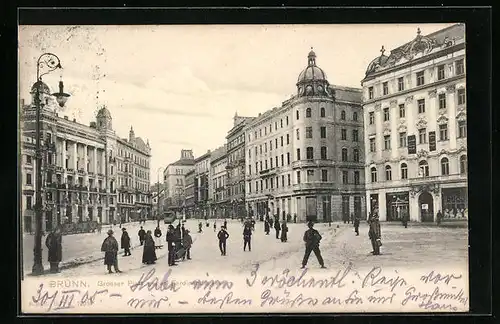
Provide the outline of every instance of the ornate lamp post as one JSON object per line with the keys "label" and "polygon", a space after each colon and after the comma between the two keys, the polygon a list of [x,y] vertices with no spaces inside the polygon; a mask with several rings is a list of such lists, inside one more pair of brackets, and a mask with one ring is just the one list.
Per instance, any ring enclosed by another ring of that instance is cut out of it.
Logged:
{"label": "ornate lamp post", "polygon": [[[44,105],[41,99],[41,95],[46,87],[45,83],[42,82],[42,76],[62,67],[60,63],[60,59],[54,54],[50,53],[44,53],[37,59],[37,80],[33,87],[35,94],[34,100],[36,111],[36,132],[35,136],[36,142],[36,191],[35,216],[36,220],[34,252],[34,263],[32,270],[32,275],[41,275],[44,271],[42,260],[42,220],[43,216],[42,213],[43,209],[42,200],[42,168],[41,129],[40,113]],[[62,79],[59,83],[59,92],[52,94],[56,99],[60,107],[64,106],[67,100],[70,95],[65,93],[63,87],[64,87]],[[44,73],[40,73],[41,68],[47,69]]]}
{"label": "ornate lamp post", "polygon": [[157,170],[157,184],[158,188],[157,193],[157,224],[158,228],[160,225],[160,216],[161,218],[160,209],[160,182],[159,177],[160,171],[164,170],[164,168],[163,167],[159,167]]}

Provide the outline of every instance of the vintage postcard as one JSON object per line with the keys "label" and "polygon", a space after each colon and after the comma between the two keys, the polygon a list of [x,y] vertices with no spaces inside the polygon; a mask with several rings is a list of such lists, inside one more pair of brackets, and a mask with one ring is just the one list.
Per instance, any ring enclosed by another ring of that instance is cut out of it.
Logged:
{"label": "vintage postcard", "polygon": [[19,26],[19,212],[22,312],[26,314],[101,313],[227,313],[460,312],[469,311],[467,157],[466,50],[465,25],[460,23],[414,24],[300,25],[197,25]]}

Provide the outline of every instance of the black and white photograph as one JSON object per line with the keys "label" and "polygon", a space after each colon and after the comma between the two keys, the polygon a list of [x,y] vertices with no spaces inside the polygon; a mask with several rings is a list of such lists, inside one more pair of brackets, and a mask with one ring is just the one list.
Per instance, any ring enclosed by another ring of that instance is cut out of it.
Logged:
{"label": "black and white photograph", "polygon": [[19,211],[22,312],[51,314],[206,313],[263,313],[468,312],[469,304],[467,105],[465,23],[411,23],[400,24],[190,25],[18,25]]}

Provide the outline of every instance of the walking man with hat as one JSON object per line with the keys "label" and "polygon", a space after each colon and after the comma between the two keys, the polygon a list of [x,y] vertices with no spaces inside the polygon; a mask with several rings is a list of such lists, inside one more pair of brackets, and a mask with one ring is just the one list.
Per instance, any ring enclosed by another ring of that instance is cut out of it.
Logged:
{"label": "walking man with hat", "polygon": [[322,237],[317,230],[313,228],[314,224],[311,220],[308,223],[308,230],[305,231],[303,239],[305,243],[305,252],[304,257],[302,263],[302,269],[306,267],[311,252],[314,252],[321,267],[322,268],[326,268],[324,265],[324,261],[321,255],[320,249],[319,248],[319,244],[322,238]]}
{"label": "walking man with hat", "polygon": [[118,266],[117,253],[119,249],[117,240],[113,237],[113,230],[109,229],[107,233],[108,237],[104,240],[100,250],[105,253],[104,263],[107,267],[108,273],[114,273],[111,269],[113,265],[115,272],[119,273],[123,272],[119,270]]}

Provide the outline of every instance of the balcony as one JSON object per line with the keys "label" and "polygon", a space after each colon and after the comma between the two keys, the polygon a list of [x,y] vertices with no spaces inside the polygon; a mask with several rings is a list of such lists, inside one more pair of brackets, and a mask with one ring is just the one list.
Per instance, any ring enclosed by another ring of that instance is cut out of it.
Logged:
{"label": "balcony", "polygon": [[95,173],[91,171],[89,171],[88,174],[88,176],[93,176],[91,177],[95,176]]}
{"label": "balcony", "polygon": [[99,188],[99,193],[106,193],[106,189],[102,188]]}
{"label": "balcony", "polygon": [[63,167],[61,166],[56,166],[56,172],[63,172]]}
{"label": "balcony", "polygon": [[83,175],[81,176],[85,175],[85,170],[81,169],[78,169],[77,173],[79,174],[77,175]]}
{"label": "balcony", "polygon": [[96,174],[99,176],[97,177],[101,177],[101,178],[105,176],[103,175],[105,174],[101,173]]}
{"label": "balcony", "polygon": [[311,182],[307,183],[293,184],[293,191],[297,191],[318,190],[340,190],[339,185],[333,182]]}
{"label": "balcony", "polygon": [[271,169],[261,170],[259,173],[259,175],[263,178],[269,176],[275,175],[277,171],[277,168],[269,168]]}
{"label": "balcony", "polygon": [[76,171],[72,168],[68,168],[66,169],[67,173],[73,173]]}
{"label": "balcony", "polygon": [[292,163],[292,167],[293,169],[300,168],[316,168],[327,167],[331,167],[335,165],[334,161],[329,159],[327,160],[316,159],[316,160],[312,159],[308,160],[308,159],[304,160],[294,161]]}

